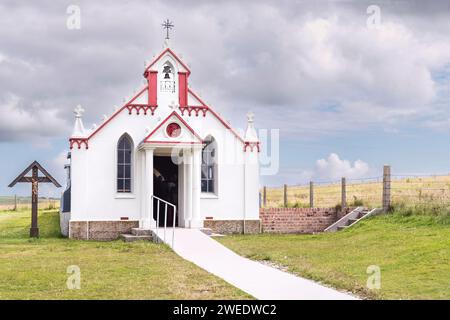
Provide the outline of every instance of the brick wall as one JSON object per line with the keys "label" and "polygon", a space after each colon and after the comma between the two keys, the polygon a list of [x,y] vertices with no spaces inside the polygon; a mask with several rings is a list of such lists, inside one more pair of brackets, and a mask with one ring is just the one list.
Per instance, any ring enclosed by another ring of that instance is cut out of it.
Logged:
{"label": "brick wall", "polygon": [[260,216],[262,227],[262,232],[269,233],[309,233],[322,232],[327,227],[336,221],[337,221],[341,214],[337,212],[335,208],[260,208]]}
{"label": "brick wall", "polygon": [[114,240],[119,238],[120,234],[126,233],[130,233],[132,228],[135,228],[139,226],[139,221],[128,221],[122,220],[120,221],[70,221],[69,226],[69,237],[73,239],[82,240],[90,240],[107,241]]}

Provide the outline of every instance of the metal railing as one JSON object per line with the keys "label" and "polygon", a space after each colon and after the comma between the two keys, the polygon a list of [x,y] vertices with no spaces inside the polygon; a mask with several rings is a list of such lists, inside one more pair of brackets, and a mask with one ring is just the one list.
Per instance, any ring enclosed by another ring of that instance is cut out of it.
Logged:
{"label": "metal railing", "polygon": [[[166,242],[167,219],[168,207],[169,206],[173,208],[173,216],[172,237],[172,248],[174,248],[174,237],[175,233],[176,217],[176,207],[175,205],[164,200],[156,196],[152,195],[151,197],[152,201],[152,206],[154,206],[154,200],[157,200],[157,204],[156,225],[156,233],[157,237],[159,237],[159,233],[160,225],[159,227],[160,217],[160,204],[162,203],[165,205],[164,222],[163,241]],[[151,211],[154,212],[154,210]]]}

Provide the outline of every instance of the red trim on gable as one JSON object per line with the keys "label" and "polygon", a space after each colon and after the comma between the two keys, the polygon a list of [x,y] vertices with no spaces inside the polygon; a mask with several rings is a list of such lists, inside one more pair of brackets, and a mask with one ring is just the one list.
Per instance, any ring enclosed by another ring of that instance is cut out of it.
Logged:
{"label": "red trim on gable", "polygon": [[157,126],[144,140],[144,143],[151,142],[147,140],[168,121],[171,117],[175,115],[188,129],[194,136],[200,140],[200,142],[203,142],[202,138],[194,131],[180,115],[175,111],[172,112],[172,113]]}
{"label": "red trim on gable", "polygon": [[158,72],[156,71],[149,71],[148,74],[147,78],[148,84],[148,104],[151,105],[157,105],[157,78]]}
{"label": "red trim on gable", "polygon": [[183,106],[185,107],[180,106],[179,108],[183,117],[184,114],[186,110],[187,112],[190,117],[193,111],[195,112],[195,116],[198,117],[200,110],[203,114],[203,117],[205,117],[207,112],[209,108],[206,106]]}
{"label": "red trim on gable", "polygon": [[242,139],[236,131],[224,120],[209,106],[205,104],[203,100],[201,99],[189,88],[188,91],[190,93],[205,106],[209,108],[208,109],[221,123],[235,135],[237,139],[243,143],[244,143],[244,139]]}
{"label": "red trim on gable", "polygon": [[188,99],[187,86],[187,75],[188,74],[179,72],[178,75],[179,79],[178,83],[179,89],[179,105],[180,107],[184,107],[187,106]]}
{"label": "red trim on gable", "polygon": [[203,106],[207,106],[207,104],[195,93],[189,88],[188,87],[188,92],[192,94]]}
{"label": "red trim on gable", "polygon": [[202,142],[191,142],[175,141],[148,141],[144,143],[153,143],[170,144],[196,144],[200,145],[204,143]]}
{"label": "red trim on gable", "polygon": [[144,74],[145,76],[145,72],[149,72],[149,69],[163,56],[168,52],[183,66],[183,68],[187,70],[187,75],[191,75],[189,74],[191,73],[189,69],[174,52],[169,48],[167,48],[155,59],[152,62],[145,70]]}
{"label": "red trim on gable", "polygon": [[140,111],[144,111],[144,116],[145,114],[146,116],[149,109],[151,111],[151,115],[154,115],[154,113],[157,107],[156,105],[152,106],[153,105],[137,104],[130,104],[125,107],[129,110],[129,114],[131,115],[133,110],[136,110],[136,114],[139,115],[140,113]]}
{"label": "red trim on gable", "polygon": [[123,110],[130,104],[140,96],[148,87],[146,86],[138,93],[131,99],[127,102],[119,109],[106,121],[100,126],[92,133],[87,137],[88,141],[90,139],[105,126]]}

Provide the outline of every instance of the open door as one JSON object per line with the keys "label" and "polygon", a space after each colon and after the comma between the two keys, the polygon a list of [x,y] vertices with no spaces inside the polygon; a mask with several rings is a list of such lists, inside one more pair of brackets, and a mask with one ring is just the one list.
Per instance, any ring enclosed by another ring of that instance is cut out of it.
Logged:
{"label": "open door", "polygon": [[[175,225],[178,226],[178,218],[177,220],[178,212],[178,165],[173,162],[171,156],[154,156],[153,187],[154,195],[176,206],[177,210],[176,214],[174,216],[174,211],[171,206],[167,206],[167,227],[173,227],[173,219],[175,219]],[[159,202],[159,226],[164,228],[165,222],[165,211],[166,207],[164,203]],[[153,218],[157,221],[158,209],[158,202],[154,200]]]}

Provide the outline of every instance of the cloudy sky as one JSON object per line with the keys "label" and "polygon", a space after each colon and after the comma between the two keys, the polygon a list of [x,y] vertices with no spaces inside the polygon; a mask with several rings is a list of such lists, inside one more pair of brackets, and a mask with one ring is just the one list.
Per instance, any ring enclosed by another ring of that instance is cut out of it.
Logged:
{"label": "cloudy sky", "polygon": [[[280,167],[277,175],[263,177],[263,184],[302,183],[310,180],[333,180],[343,176],[354,178],[379,176],[383,164],[391,164],[394,173],[450,173],[450,1],[216,1],[65,1],[45,0],[35,1],[1,0],[0,12],[0,194],[28,193],[28,188],[9,189],[5,186],[32,160],[38,160],[63,181],[62,165],[73,123],[73,108],[80,103],[86,110],[84,121],[89,128],[142,85],[144,64],[162,49],[164,34],[160,24],[167,17],[175,23],[171,46],[191,67],[190,85],[208,102],[237,128],[245,128],[245,114],[251,109],[255,114],[255,124],[259,129],[280,129]],[[73,4],[80,9],[81,29],[71,29],[67,27]]]}

